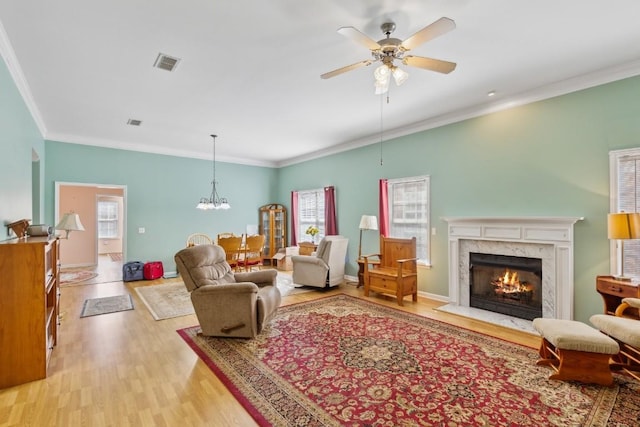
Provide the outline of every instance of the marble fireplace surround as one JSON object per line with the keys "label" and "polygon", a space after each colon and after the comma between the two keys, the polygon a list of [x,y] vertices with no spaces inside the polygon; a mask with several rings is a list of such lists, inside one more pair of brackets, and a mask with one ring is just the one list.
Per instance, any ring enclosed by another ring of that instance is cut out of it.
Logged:
{"label": "marble fireplace surround", "polygon": [[[444,217],[448,224],[449,272],[449,306],[469,307],[469,252],[476,252],[529,257],[542,259],[542,309],[544,318],[572,319],[574,290],[573,269],[574,261],[573,256],[574,238],[573,225],[583,217]],[[466,315],[475,317],[472,313],[480,313],[485,311],[471,308]],[[484,321],[485,315],[476,316]]]}

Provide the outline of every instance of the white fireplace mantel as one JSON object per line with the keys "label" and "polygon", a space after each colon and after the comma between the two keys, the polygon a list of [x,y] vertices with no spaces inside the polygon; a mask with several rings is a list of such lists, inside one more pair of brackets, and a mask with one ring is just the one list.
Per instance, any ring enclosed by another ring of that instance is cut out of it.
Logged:
{"label": "white fireplace mantel", "polygon": [[576,222],[585,219],[582,217],[443,217],[448,224],[449,260],[449,304],[468,306],[469,297],[468,268],[468,254],[460,252],[462,244],[480,246],[489,242],[505,242],[505,247],[512,249],[530,248],[551,254],[542,262],[548,266],[543,268],[543,292],[547,298],[543,302],[543,317],[550,317],[562,319],[573,319],[574,284],[573,279],[573,250],[574,242],[573,227]]}

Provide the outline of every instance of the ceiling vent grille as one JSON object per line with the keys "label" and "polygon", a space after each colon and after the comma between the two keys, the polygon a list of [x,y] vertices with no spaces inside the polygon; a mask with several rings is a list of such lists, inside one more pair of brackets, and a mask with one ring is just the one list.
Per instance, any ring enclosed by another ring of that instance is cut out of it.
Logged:
{"label": "ceiling vent grille", "polygon": [[141,120],[133,119],[128,119],[127,124],[133,126],[140,126],[142,122]]}
{"label": "ceiling vent grille", "polygon": [[164,54],[163,53],[159,53],[154,63],[154,67],[165,70],[169,71],[173,71],[177,66],[177,65],[180,60],[179,58],[175,58]]}

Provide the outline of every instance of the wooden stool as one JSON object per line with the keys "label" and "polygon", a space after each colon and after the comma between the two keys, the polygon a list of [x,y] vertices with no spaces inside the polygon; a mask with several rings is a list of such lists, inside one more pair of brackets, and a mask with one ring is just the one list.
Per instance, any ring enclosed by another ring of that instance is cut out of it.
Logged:
{"label": "wooden stool", "polygon": [[620,352],[617,342],[596,329],[578,321],[540,318],[535,318],[532,326],[543,336],[539,352],[541,359],[537,361],[537,365],[549,365],[556,371],[548,378],[555,380],[571,380],[586,383],[592,383],[609,386],[613,384],[613,378],[609,365],[610,357]]}

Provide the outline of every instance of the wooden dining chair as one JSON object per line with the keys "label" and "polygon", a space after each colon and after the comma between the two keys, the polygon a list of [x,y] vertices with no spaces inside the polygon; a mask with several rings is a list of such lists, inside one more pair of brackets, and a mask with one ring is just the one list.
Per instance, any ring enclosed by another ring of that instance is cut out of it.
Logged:
{"label": "wooden dining chair", "polygon": [[242,246],[242,236],[231,236],[229,237],[219,237],[217,244],[223,248],[225,252],[227,262],[235,272],[239,266],[239,261],[243,253]]}
{"label": "wooden dining chair", "polygon": [[255,267],[259,267],[263,265],[263,253],[265,241],[265,235],[259,234],[255,235],[244,235],[244,247],[243,254],[239,260],[239,266],[245,269],[245,271],[251,271]]}
{"label": "wooden dining chair", "polygon": [[213,240],[207,235],[202,233],[195,233],[188,236],[186,243],[187,247],[205,244],[213,244]]}
{"label": "wooden dining chair", "polygon": [[218,241],[222,238],[231,237],[235,237],[235,234],[231,232],[222,232],[224,233],[220,233],[217,235],[217,239]]}

